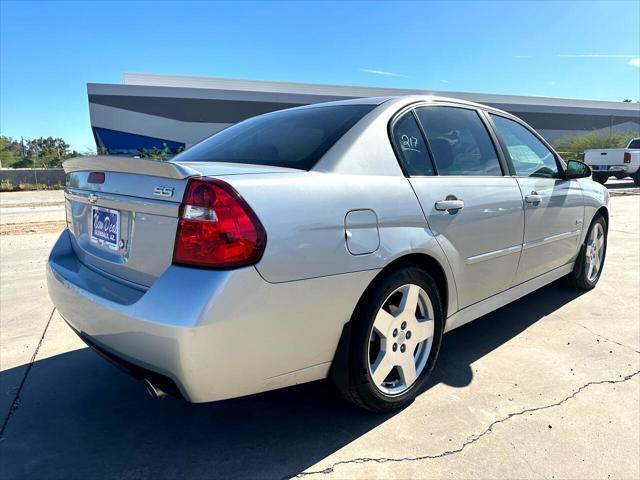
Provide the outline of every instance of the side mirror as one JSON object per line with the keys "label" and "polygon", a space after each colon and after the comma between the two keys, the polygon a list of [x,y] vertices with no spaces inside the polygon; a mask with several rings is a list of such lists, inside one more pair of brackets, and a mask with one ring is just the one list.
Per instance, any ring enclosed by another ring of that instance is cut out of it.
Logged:
{"label": "side mirror", "polygon": [[592,173],[591,168],[586,164],[580,161],[574,160],[568,160],[567,165],[565,176],[566,180],[574,179],[591,177]]}

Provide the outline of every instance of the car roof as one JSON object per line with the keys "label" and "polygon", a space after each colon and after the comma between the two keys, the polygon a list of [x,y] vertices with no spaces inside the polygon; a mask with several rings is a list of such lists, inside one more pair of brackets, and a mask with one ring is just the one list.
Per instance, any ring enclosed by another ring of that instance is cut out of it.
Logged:
{"label": "car roof", "polygon": [[400,107],[414,103],[422,102],[435,103],[449,103],[463,105],[471,107],[485,109],[506,114],[512,116],[509,113],[490,106],[456,98],[432,95],[401,95],[397,96],[391,96],[369,97],[356,98],[327,102],[317,103],[296,107],[301,109],[306,108],[310,108],[326,106],[345,105],[371,105],[378,106],[384,104],[393,104]]}

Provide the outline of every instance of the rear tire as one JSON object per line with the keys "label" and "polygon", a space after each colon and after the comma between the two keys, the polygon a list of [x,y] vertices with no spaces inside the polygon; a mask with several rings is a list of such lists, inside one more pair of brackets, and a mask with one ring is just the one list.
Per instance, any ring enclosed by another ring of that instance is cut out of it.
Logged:
{"label": "rear tire", "polygon": [[593,173],[593,180],[603,185],[606,183],[609,177],[608,175],[596,173]]}
{"label": "rear tire", "polygon": [[416,267],[402,267],[387,273],[375,280],[360,300],[352,317],[352,332],[349,350],[349,384],[341,392],[346,399],[363,408],[373,412],[389,412],[406,406],[414,400],[433,370],[440,349],[444,328],[444,319],[441,298],[436,284],[431,276],[423,270]]}
{"label": "rear tire", "polygon": [[627,175],[625,174],[616,174],[615,177],[616,179],[621,180],[625,178],[626,178]]}
{"label": "rear tire", "polygon": [[636,186],[640,186],[640,167],[633,177],[634,182]]}
{"label": "rear tire", "polygon": [[570,285],[581,290],[590,290],[595,287],[601,275],[605,260],[607,243],[607,224],[604,218],[601,214],[597,214],[593,220],[587,233],[586,239],[580,250],[573,271],[568,275],[567,279]]}

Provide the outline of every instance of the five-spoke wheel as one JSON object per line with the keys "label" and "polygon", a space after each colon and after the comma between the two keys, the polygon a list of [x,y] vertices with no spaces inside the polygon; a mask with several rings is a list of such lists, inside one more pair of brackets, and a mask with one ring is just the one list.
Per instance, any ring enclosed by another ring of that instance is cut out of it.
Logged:
{"label": "five-spoke wheel", "polygon": [[603,269],[606,254],[607,240],[607,223],[605,219],[602,215],[598,214],[593,220],[587,233],[585,242],[581,249],[576,261],[573,271],[568,276],[569,283],[578,288],[586,290],[592,289],[597,284]]}
{"label": "five-spoke wheel", "polygon": [[391,395],[401,394],[414,383],[424,368],[433,342],[434,326],[434,316],[433,307],[428,295],[419,285],[407,284],[399,287],[385,299],[374,320],[369,342],[369,370],[374,383],[382,392]]}
{"label": "five-spoke wheel", "polygon": [[381,274],[367,290],[359,302],[353,315],[349,354],[349,373],[348,384],[340,387],[343,395],[355,403],[369,410],[380,412],[398,409],[414,400],[434,367],[443,335],[444,319],[440,289],[432,277],[425,270],[412,266],[399,266]]}
{"label": "five-spoke wheel", "polygon": [[599,223],[595,223],[589,235],[586,245],[586,255],[584,266],[587,279],[592,283],[596,280],[600,273],[604,258],[605,234],[603,226]]}

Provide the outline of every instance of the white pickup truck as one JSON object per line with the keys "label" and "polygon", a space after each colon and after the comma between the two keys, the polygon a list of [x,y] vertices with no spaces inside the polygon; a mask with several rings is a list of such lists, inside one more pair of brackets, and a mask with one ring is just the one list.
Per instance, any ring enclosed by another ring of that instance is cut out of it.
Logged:
{"label": "white pickup truck", "polygon": [[636,185],[640,186],[640,138],[635,138],[630,141],[626,148],[602,149],[593,149],[585,150],[584,155],[584,162],[590,166],[593,172],[593,179],[604,185],[610,176],[614,176],[619,179],[627,177],[632,177]]}

